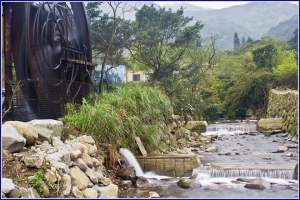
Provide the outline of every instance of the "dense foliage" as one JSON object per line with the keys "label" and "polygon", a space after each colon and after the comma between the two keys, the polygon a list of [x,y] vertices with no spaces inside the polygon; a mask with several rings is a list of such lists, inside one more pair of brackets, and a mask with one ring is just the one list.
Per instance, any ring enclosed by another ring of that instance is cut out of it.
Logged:
{"label": "dense foliage", "polygon": [[[237,110],[250,110],[256,117],[265,117],[269,91],[273,88],[283,88],[298,89],[298,29],[289,31],[295,35],[290,41],[277,40],[271,37],[263,37],[255,41],[251,37],[243,35],[241,43],[238,37],[238,31],[231,38],[233,50],[221,51],[216,44],[220,38],[213,36],[203,38],[201,32],[204,26],[201,22],[184,16],[182,7],[176,11],[145,5],[136,10],[136,21],[127,21],[115,15],[102,15],[97,7],[98,3],[89,3],[88,11],[92,25],[92,37],[94,41],[94,52],[99,53],[101,60],[107,58],[107,64],[119,64],[121,60],[126,60],[128,68],[142,69],[152,73],[151,83],[142,83],[138,84],[128,83],[114,86],[114,91],[91,95],[88,99],[83,99],[83,105],[68,104],[67,109],[68,113],[62,120],[71,127],[94,137],[97,142],[114,144],[117,148],[126,147],[135,153],[135,137],[140,137],[147,151],[152,152],[158,148],[164,134],[164,126],[162,122],[166,120],[173,111],[186,120],[190,119],[211,121],[221,117],[238,117]],[[112,9],[122,5],[116,4],[110,4]],[[106,41],[111,41],[108,47]],[[255,5],[249,3],[250,7]]]}
{"label": "dense foliage", "polygon": [[63,117],[63,121],[73,128],[92,136],[98,143],[114,144],[118,149],[121,147],[127,148],[134,152],[135,150],[135,137],[140,137],[145,147],[148,152],[153,152],[157,146],[164,132],[164,127],[162,124],[172,113],[172,107],[168,97],[161,92],[158,88],[148,86],[147,84],[141,84],[128,83],[124,84],[118,85],[114,91],[109,93],[105,92],[101,96],[96,93],[92,94],[88,99],[83,99],[83,104],[80,106],[73,104],[68,104],[67,108],[68,114]]}

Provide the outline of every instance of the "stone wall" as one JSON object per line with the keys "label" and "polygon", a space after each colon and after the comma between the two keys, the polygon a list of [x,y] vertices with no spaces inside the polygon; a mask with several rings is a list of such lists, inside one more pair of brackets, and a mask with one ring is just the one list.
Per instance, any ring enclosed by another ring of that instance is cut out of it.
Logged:
{"label": "stone wall", "polygon": [[293,139],[293,141],[298,141],[298,91],[292,90],[286,89],[288,90],[278,90],[272,89],[269,94],[269,97],[267,113],[267,118],[282,118],[282,125],[281,129],[287,133],[289,137]]}

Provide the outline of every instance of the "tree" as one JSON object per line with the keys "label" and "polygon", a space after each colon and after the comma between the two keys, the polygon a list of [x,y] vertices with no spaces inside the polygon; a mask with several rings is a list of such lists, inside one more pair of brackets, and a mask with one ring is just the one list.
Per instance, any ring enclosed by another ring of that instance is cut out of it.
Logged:
{"label": "tree", "polygon": [[234,49],[236,49],[239,45],[240,47],[240,40],[238,35],[236,31],[234,34]]}
{"label": "tree", "polygon": [[272,44],[268,44],[264,46],[262,46],[257,48],[252,51],[253,57],[254,62],[257,64],[258,68],[266,68],[271,69],[275,66],[275,62],[277,51],[276,47]]}
{"label": "tree", "polygon": [[119,16],[117,14],[118,9],[121,9],[122,12],[125,12],[127,3],[117,2],[107,2],[112,11],[112,14],[104,13],[99,9],[100,2],[89,2],[87,5],[87,13],[89,17],[91,24],[91,34],[93,42],[92,46],[93,52],[94,57],[100,58],[102,62],[101,73],[99,87],[99,93],[102,93],[103,89],[104,78],[105,70],[108,63],[111,67],[108,70],[124,61],[122,55],[129,37],[127,29],[129,26],[129,22],[123,19]]}
{"label": "tree", "polygon": [[153,82],[160,79],[164,72],[168,72],[173,71],[174,66],[178,63],[191,43],[195,38],[199,37],[199,33],[203,26],[198,20],[193,26],[187,26],[193,19],[188,17],[184,17],[182,8],[174,12],[170,9],[160,8],[156,9],[153,5],[151,6],[144,5],[141,9],[137,10],[136,15],[136,21],[132,23],[132,31],[133,35],[131,48],[128,48],[131,56],[132,61],[138,64],[144,68],[149,69],[153,71],[151,78],[152,83]]}
{"label": "tree", "polygon": [[298,29],[299,28],[295,29],[293,33],[294,35],[288,42],[290,45],[292,50],[295,50],[298,54]]}
{"label": "tree", "polygon": [[245,43],[246,42],[245,37],[242,37],[242,42],[240,43]]}
{"label": "tree", "polygon": [[247,40],[247,42],[251,42],[250,43],[254,41],[251,37],[248,37]]}

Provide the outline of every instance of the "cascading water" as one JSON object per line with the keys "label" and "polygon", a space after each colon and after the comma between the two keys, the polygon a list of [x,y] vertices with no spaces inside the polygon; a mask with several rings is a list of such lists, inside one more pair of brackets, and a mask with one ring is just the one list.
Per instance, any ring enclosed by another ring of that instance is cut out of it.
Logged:
{"label": "cascading water", "polygon": [[286,179],[294,179],[294,170],[269,170],[271,171],[263,170],[241,170],[237,169],[233,170],[220,170],[214,169],[208,170],[198,169],[194,169],[193,174],[206,174],[210,176],[211,178],[224,177],[230,178],[241,177],[258,177],[263,178],[263,177],[267,178]]}
{"label": "cascading water", "polygon": [[125,148],[120,148],[120,151],[123,155],[125,159],[126,164],[130,167],[131,166],[133,166],[135,169],[137,177],[138,176],[143,176],[144,174],[144,173],[135,157],[132,153],[132,152]]}
{"label": "cascading water", "polygon": [[[119,198],[145,198],[142,194],[155,191],[162,198],[225,198],[259,198],[257,199],[266,198],[293,198],[298,197],[298,180],[294,179],[294,170],[269,170],[268,168],[264,170],[260,169],[261,170],[234,169],[230,170],[212,169],[214,168],[206,169],[195,168],[192,174],[197,174],[193,181],[200,182],[201,186],[200,188],[190,188],[188,189],[177,186],[178,180],[182,178],[186,179],[189,177],[168,177],[159,175],[144,173],[141,168],[134,155],[127,149],[121,147],[120,151],[124,156],[126,164],[135,168],[137,176],[142,176],[147,178],[147,182],[143,182],[137,183],[138,187],[131,190],[123,190],[120,194]],[[271,189],[259,190],[250,189],[245,187],[246,183],[244,180],[264,180],[264,184],[269,183]],[[260,139],[258,135],[253,136],[248,136],[254,139]],[[222,156],[226,158],[226,162],[230,162],[230,157]],[[225,141],[217,141],[220,143],[226,143],[231,141],[227,140]],[[248,166],[248,163],[240,163],[240,165]],[[235,141],[235,143],[240,143],[240,141]],[[239,139],[244,136],[242,134]],[[150,186],[149,190],[146,189]],[[237,178],[243,178],[240,180]]]}
{"label": "cascading water", "polygon": [[206,132],[202,134],[205,135],[215,135],[213,134],[220,135],[228,134],[243,133],[256,132],[257,128],[257,127],[256,123],[246,122],[244,123],[230,123],[224,124],[226,123],[211,124],[207,127]]}

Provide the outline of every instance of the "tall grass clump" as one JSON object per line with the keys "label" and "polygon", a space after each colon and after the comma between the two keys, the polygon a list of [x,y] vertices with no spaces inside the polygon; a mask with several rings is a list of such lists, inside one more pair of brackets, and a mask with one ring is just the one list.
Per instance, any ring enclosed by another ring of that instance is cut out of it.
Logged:
{"label": "tall grass clump", "polygon": [[158,88],[148,86],[147,83],[122,83],[112,92],[104,92],[101,96],[96,93],[90,95],[87,99],[83,99],[82,105],[79,106],[75,104],[67,104],[66,108],[68,114],[61,119],[70,127],[93,137],[96,142],[110,144],[114,144],[117,148],[122,147],[135,151],[135,137],[140,137],[147,151],[151,152],[156,149],[164,132],[164,128],[159,125],[172,114],[172,107],[170,101],[166,95],[161,92]]}

